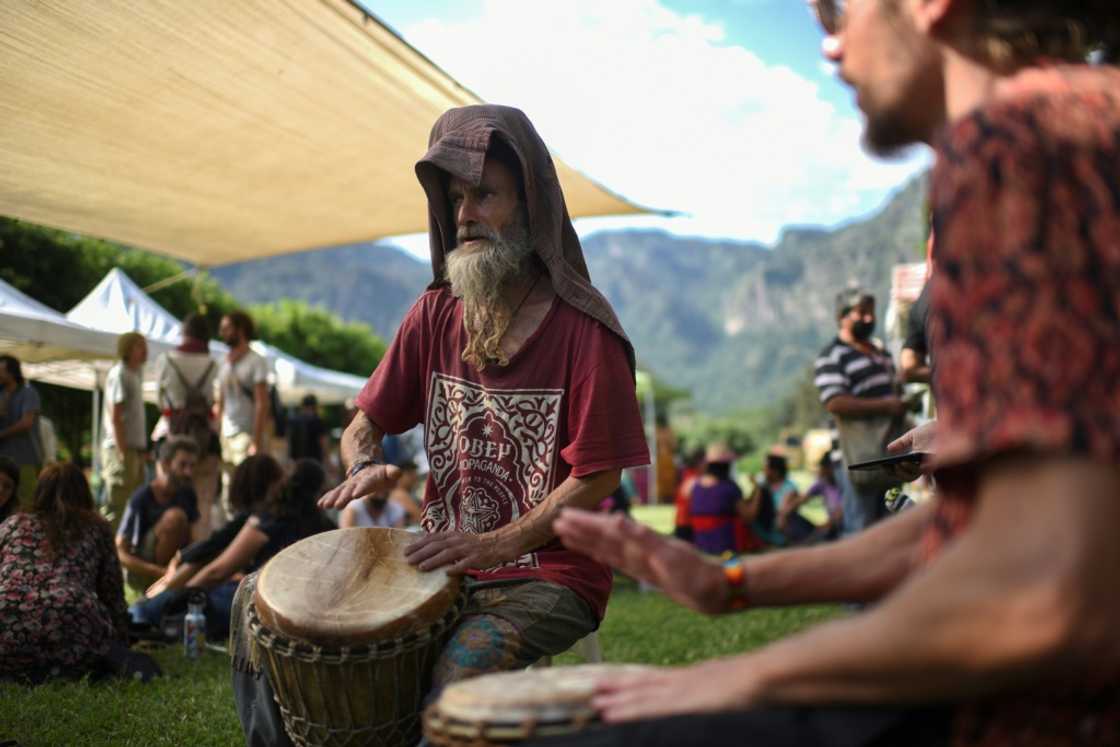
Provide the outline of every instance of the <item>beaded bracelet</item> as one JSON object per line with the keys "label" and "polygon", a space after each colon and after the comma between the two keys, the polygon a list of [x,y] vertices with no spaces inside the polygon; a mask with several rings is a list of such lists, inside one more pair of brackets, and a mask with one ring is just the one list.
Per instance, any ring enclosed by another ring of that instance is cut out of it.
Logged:
{"label": "beaded bracelet", "polygon": [[382,460],[372,457],[357,459],[351,466],[347,472],[347,479],[351,478],[366,468],[371,466],[385,464]]}
{"label": "beaded bracelet", "polygon": [[750,604],[746,586],[745,564],[740,558],[723,566],[724,576],[728,586],[729,594],[727,609],[731,611],[739,611],[747,608]]}

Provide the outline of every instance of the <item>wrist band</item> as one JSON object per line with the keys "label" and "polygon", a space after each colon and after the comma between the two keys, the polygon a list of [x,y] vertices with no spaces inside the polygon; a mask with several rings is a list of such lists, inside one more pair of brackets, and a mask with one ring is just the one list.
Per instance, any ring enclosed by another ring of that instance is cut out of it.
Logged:
{"label": "wrist band", "polygon": [[727,609],[731,611],[739,611],[745,609],[750,605],[746,587],[746,577],[744,561],[739,558],[732,562],[723,566],[724,576],[728,586],[729,597],[728,598]]}
{"label": "wrist band", "polygon": [[374,457],[369,457],[356,460],[351,466],[347,472],[347,479],[351,478],[363,470],[370,466],[384,464],[383,461]]}

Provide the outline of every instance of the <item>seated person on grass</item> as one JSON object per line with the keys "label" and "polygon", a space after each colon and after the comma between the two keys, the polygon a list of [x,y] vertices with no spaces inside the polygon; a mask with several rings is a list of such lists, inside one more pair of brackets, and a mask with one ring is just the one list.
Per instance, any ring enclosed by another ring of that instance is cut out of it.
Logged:
{"label": "seated person on grass", "polygon": [[194,440],[186,436],[173,436],[164,441],[160,451],[155,480],[138,489],[128,501],[115,540],[118,558],[124,570],[125,582],[132,589],[142,591],[166,572],[167,565],[179,550],[198,537],[201,527],[196,495],[193,488],[193,471],[198,455],[198,448]]}
{"label": "seated person on grass", "polygon": [[315,507],[322,490],[326,477],[321,466],[312,460],[299,460],[291,478],[286,478],[278,462],[268,455],[255,455],[244,460],[235,471],[231,485],[231,501],[251,508],[241,528],[226,547],[212,560],[193,573],[189,563],[180,563],[172,575],[176,588],[151,588],[159,593],[131,607],[134,618],[157,626],[170,604],[183,604],[183,596],[177,588],[201,589],[207,592],[206,614],[208,635],[220,638],[227,634],[233,595],[242,577],[262,566],[282,549],[308,536],[335,528],[333,523]]}
{"label": "seated person on grass", "polygon": [[[114,673],[148,680],[159,670],[149,658],[131,653],[127,647],[128,624],[120,566],[114,551],[111,526],[96,511],[87,481],[78,467],[70,463],[50,465],[39,474],[32,506],[27,513],[16,513],[0,524],[0,679],[36,683],[59,677],[73,678]],[[8,706],[0,706],[2,714]]]}
{"label": "seated person on grass", "polygon": [[[834,469],[840,467],[834,465],[831,454],[826,453],[818,463],[817,479],[805,494],[789,494],[784,501],[786,516],[784,522],[784,532],[788,545],[805,545],[838,538],[842,530],[843,512],[843,491],[837,483]],[[827,522],[817,527],[799,513],[800,508],[816,497],[820,497],[827,512]]]}

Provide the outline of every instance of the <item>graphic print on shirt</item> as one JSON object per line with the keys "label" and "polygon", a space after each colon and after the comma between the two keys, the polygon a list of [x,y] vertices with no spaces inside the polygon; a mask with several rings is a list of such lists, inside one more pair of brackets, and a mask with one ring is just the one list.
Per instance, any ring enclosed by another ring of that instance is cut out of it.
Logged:
{"label": "graphic print on shirt", "polygon": [[[486,533],[515,520],[538,504],[551,490],[563,389],[488,389],[472,382],[432,372],[425,432],[435,498],[425,504],[421,523],[427,532],[453,530],[474,533]],[[535,563],[534,558],[522,558],[516,564]]]}

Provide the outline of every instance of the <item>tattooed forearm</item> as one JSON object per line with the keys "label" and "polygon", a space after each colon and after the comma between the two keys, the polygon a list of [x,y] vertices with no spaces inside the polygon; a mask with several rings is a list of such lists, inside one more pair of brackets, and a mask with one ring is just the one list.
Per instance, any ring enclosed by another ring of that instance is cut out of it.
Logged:
{"label": "tattooed forearm", "polygon": [[353,463],[356,459],[373,457],[381,459],[382,455],[381,443],[384,432],[360,410],[345,431],[341,443],[341,451],[344,462],[348,465]]}

